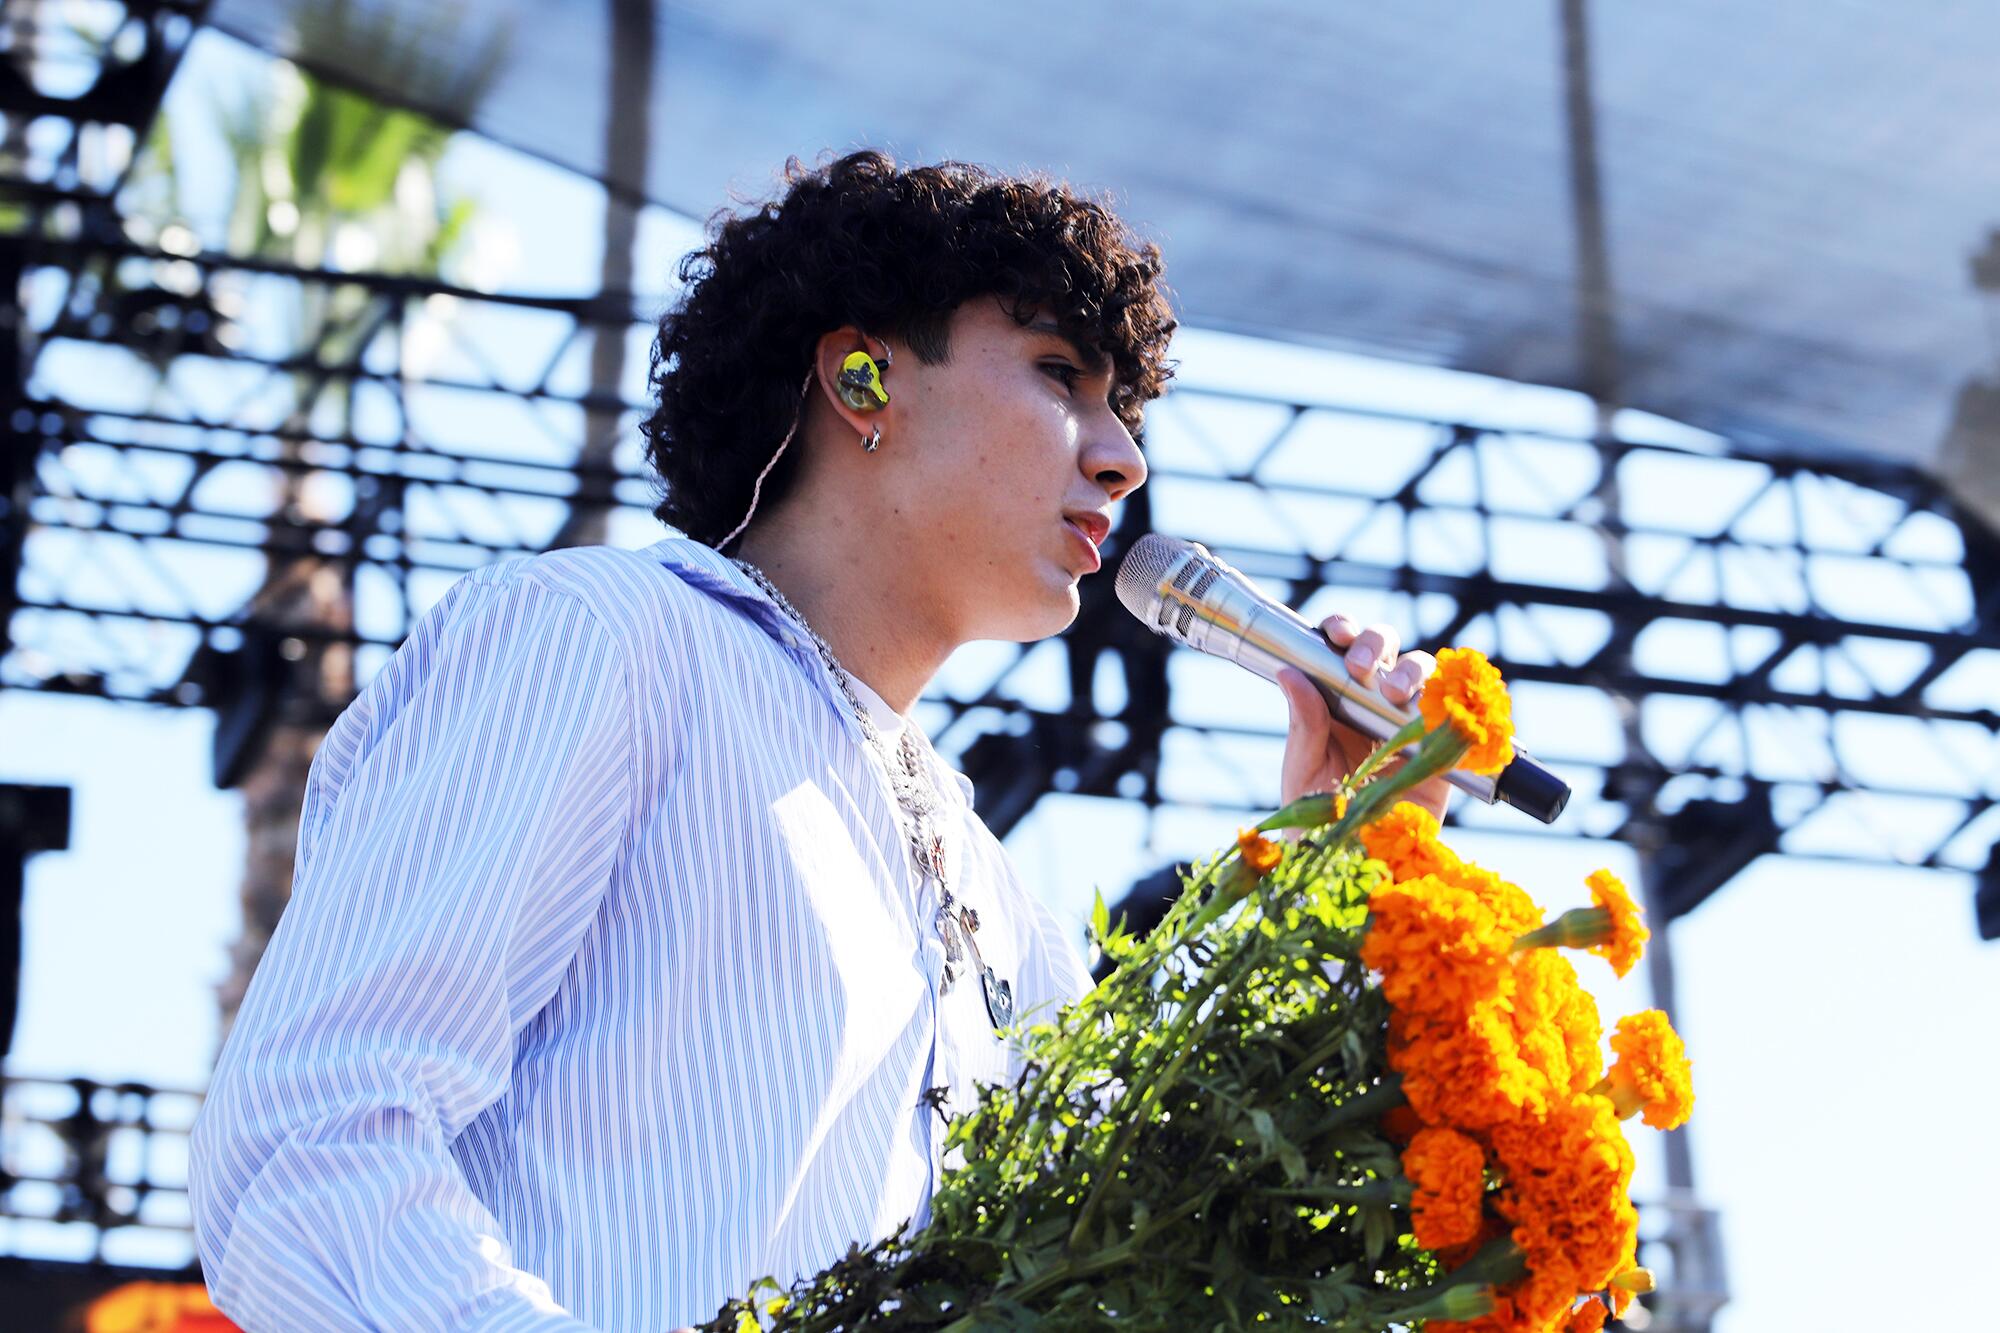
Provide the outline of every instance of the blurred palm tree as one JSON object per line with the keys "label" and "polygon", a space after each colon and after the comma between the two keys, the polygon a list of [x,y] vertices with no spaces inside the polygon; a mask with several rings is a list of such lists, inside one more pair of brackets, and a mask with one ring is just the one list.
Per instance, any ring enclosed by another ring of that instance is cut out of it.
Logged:
{"label": "blurred palm tree", "polygon": [[[305,542],[266,545],[267,576],[242,609],[244,644],[226,655],[205,650],[190,674],[227,682],[275,681],[268,707],[225,761],[219,745],[217,782],[240,786],[245,799],[246,867],[241,887],[242,927],[217,993],[225,1039],[257,963],[289,899],[299,817],[310,765],[332,716],[354,695],[351,565],[317,552],[310,535],[342,522],[360,500],[338,477],[306,468],[308,435],[350,437],[353,417],[352,369],[377,338],[393,337],[398,366],[405,366],[406,297],[380,294],[360,285],[316,280],[292,283],[275,302],[263,282],[254,302],[217,293],[215,323],[283,322],[282,344],[294,349],[288,412],[275,425],[283,466],[273,470],[272,537],[288,528],[308,534]],[[215,114],[234,169],[234,190],[221,217],[222,246],[233,256],[278,261],[304,269],[436,277],[466,238],[477,203],[441,196],[438,169],[455,131],[442,120],[388,104],[279,60],[264,88]],[[510,34],[499,29],[468,49],[462,5],[431,5],[414,16],[335,0],[301,15],[300,47],[343,65],[345,53],[364,52],[382,87],[423,87],[451,122],[466,123],[496,72]],[[215,237],[217,214],[201,218],[175,148],[176,125],[165,115],[156,123],[146,164],[127,197],[160,237],[189,248],[203,232]],[[210,702],[220,711],[243,703],[210,689]],[[170,360],[179,346],[155,348],[156,365]]]}

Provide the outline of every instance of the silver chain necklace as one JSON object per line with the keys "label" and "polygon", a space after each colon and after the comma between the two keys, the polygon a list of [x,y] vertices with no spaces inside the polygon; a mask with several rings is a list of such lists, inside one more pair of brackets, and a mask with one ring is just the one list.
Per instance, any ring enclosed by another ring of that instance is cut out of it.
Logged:
{"label": "silver chain necklace", "polygon": [[936,829],[935,815],[941,804],[920,747],[914,721],[906,721],[893,757],[872,716],[854,690],[851,676],[810,623],[759,568],[733,556],[731,561],[804,630],[842,691],[856,717],[864,737],[883,765],[900,808],[908,817],[905,831],[912,857],[920,873],[936,880],[940,898],[934,921],[946,952],[939,994],[949,993],[969,952],[980,978],[987,1012],[995,1028],[1005,1028],[1013,1018],[1014,1001],[1010,983],[998,977],[980,956],[973,934],[980,928],[976,910],[957,902],[948,884],[944,839]]}

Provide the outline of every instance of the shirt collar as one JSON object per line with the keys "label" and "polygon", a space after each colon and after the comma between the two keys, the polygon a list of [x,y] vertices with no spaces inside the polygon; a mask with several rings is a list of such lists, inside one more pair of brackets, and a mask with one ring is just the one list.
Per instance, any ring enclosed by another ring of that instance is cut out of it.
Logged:
{"label": "shirt collar", "polygon": [[[810,636],[730,559],[713,548],[686,536],[669,536],[649,547],[647,552],[687,582],[716,597],[733,602],[756,623],[804,661],[830,695],[830,701],[857,743],[864,742],[860,727]],[[974,793],[972,781],[939,756],[939,764],[954,780],[969,807]],[[915,725],[908,718],[904,725]]]}
{"label": "shirt collar", "polygon": [[809,653],[818,661],[817,648],[805,631],[729,558],[711,547],[687,537],[667,537],[650,548],[648,552],[690,584],[714,596],[732,601],[770,634],[792,647]]}

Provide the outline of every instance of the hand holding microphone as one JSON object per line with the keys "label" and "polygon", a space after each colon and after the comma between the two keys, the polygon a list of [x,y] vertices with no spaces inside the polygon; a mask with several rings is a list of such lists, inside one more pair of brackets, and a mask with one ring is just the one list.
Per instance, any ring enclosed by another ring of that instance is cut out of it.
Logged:
{"label": "hand holding microphone", "polygon": [[[1345,658],[1320,631],[1199,544],[1150,533],[1137,541],[1122,561],[1116,579],[1116,594],[1128,611],[1162,636],[1234,662],[1277,684],[1285,667],[1297,670],[1311,681],[1336,720],[1376,742],[1388,739],[1416,715],[1416,710],[1354,680]],[[1514,760],[1496,776],[1485,776],[1454,768],[1443,779],[1485,803],[1506,803],[1547,824],[1557,817],[1568,800],[1569,786],[1522,750],[1517,737]]]}
{"label": "hand holding microphone", "polygon": [[[1372,738],[1337,721],[1311,678],[1294,666],[1280,669],[1276,682],[1288,701],[1290,716],[1280,783],[1279,807],[1305,795],[1332,789],[1358,766],[1377,744]],[[1399,651],[1400,641],[1392,626],[1361,626],[1345,616],[1337,615],[1322,619],[1317,627],[1342,653],[1350,678],[1361,688],[1378,690],[1390,703],[1412,707],[1436,664],[1431,654],[1421,650]],[[1442,775],[1422,781],[1401,798],[1424,807],[1442,820],[1452,788]]]}

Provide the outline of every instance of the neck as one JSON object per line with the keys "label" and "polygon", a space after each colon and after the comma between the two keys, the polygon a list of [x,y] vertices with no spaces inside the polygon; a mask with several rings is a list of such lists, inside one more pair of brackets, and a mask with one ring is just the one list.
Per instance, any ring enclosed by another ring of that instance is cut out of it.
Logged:
{"label": "neck", "polygon": [[749,531],[731,553],[760,569],[808,621],[845,669],[862,680],[898,713],[907,713],[959,641],[940,618],[928,612],[929,601],[910,567],[922,562],[884,560],[882,543],[870,540],[864,524],[810,524],[776,512]]}

